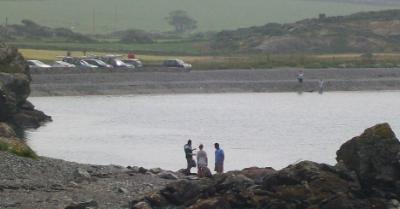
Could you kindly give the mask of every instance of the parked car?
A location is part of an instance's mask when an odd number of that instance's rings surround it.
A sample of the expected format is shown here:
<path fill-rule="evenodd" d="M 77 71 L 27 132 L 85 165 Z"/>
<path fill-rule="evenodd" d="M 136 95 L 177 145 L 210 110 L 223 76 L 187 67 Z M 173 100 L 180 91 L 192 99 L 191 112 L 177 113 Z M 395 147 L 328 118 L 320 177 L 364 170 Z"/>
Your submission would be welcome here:
<path fill-rule="evenodd" d="M 135 66 L 125 62 L 117 58 L 108 57 L 104 57 L 102 60 L 107 63 L 111 65 L 116 68 L 125 68 L 134 69 L 135 67 Z"/>
<path fill-rule="evenodd" d="M 113 68 L 113 66 L 109 64 L 108 64 L 103 61 L 99 59 L 84 59 L 82 60 L 92 65 L 94 65 L 100 68 Z"/>
<path fill-rule="evenodd" d="M 52 66 L 52 67 L 67 68 L 72 68 L 77 67 L 73 64 L 72 64 L 62 61 L 55 61 L 53 65 Z"/>
<path fill-rule="evenodd" d="M 184 62 L 183 60 L 177 59 L 168 59 L 170 60 L 166 60 L 163 62 L 163 66 L 165 67 L 174 68 L 181 68 L 185 70 L 186 71 L 190 71 L 192 67 L 192 65 Z"/>
<path fill-rule="evenodd" d="M 44 63 L 38 60 L 28 60 L 26 61 L 28 65 L 31 69 L 46 68 L 51 68 L 51 66 Z"/>
<path fill-rule="evenodd" d="M 142 62 L 138 59 L 123 59 L 122 61 L 125 63 L 135 66 L 136 68 L 140 68 L 144 66 L 143 65 Z"/>
<path fill-rule="evenodd" d="M 64 57 L 62 61 L 71 64 L 75 65 L 76 67 L 87 68 L 98 68 L 98 66 L 90 64 L 87 62 L 78 58 L 72 57 Z"/>

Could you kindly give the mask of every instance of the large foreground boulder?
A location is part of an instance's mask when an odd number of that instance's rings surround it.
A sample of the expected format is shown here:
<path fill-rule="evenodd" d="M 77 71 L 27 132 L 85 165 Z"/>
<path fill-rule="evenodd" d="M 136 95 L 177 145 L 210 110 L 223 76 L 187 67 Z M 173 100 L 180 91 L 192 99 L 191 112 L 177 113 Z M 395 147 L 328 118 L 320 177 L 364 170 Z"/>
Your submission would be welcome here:
<path fill-rule="evenodd" d="M 400 143 L 388 123 L 383 123 L 367 129 L 359 136 L 355 137 L 344 144 L 340 148 L 337 152 L 337 161 L 349 169 L 355 171 L 362 185 L 366 189 L 378 188 L 382 190 L 396 192 L 396 190 L 400 190 Z"/>

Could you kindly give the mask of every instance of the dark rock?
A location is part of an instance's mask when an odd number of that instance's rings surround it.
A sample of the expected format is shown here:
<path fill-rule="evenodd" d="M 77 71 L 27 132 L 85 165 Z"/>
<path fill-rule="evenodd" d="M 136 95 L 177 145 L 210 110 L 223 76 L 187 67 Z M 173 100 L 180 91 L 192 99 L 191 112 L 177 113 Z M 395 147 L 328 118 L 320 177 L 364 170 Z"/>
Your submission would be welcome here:
<path fill-rule="evenodd" d="M 91 176 L 88 171 L 82 168 L 77 168 L 74 173 L 74 178 L 75 178 L 77 182 L 81 182 L 85 180 L 90 180 L 91 178 Z"/>
<path fill-rule="evenodd" d="M 158 174 L 164 171 L 160 168 L 151 168 L 153 169 L 149 169 L 148 171 L 154 174 Z"/>
<path fill-rule="evenodd" d="M 11 73 L 22 73 L 28 76 L 30 75 L 29 70 L 29 68 L 21 54 L 20 54 L 16 48 L 12 47 L 9 46 L 4 43 L 0 43 L 0 72 Z"/>
<path fill-rule="evenodd" d="M 147 173 L 148 170 L 142 167 L 139 167 L 138 172 L 143 174 Z"/>
<path fill-rule="evenodd" d="M 146 196 L 145 198 L 150 204 L 150 205 L 158 208 L 162 208 L 169 204 L 168 203 L 168 202 L 160 193 L 157 192 L 153 193 L 152 193 Z"/>
<path fill-rule="evenodd" d="M 227 202 L 224 199 L 220 198 L 212 198 L 208 199 L 202 200 L 201 199 L 193 205 L 188 208 L 191 209 L 209 209 L 213 208 L 218 209 L 226 209 L 231 208 Z"/>
<path fill-rule="evenodd" d="M 0 121 L 0 137 L 1 137 L 9 138 L 16 137 L 16 133 L 15 132 L 8 124 L 4 123 L 1 123 Z"/>
<path fill-rule="evenodd" d="M 327 205 L 330 201 L 343 194 L 361 193 L 361 187 L 356 179 L 353 179 L 348 171 L 343 171 L 331 166 L 323 164 L 319 164 L 307 161 L 285 168 L 273 175 L 264 178 L 263 189 L 274 193 L 274 198 L 278 202 L 290 202 L 296 207 L 309 207 L 314 205 L 309 201 L 313 199 L 313 202 L 320 203 L 325 201 Z M 341 201 L 347 200 L 345 204 L 357 206 L 357 202 L 352 200 L 349 196 L 344 196 Z M 296 199 L 296 203 L 292 201 Z"/>
<path fill-rule="evenodd" d="M 235 191 L 239 191 L 254 185 L 254 181 L 240 173 L 233 172 L 229 172 L 224 175 L 218 175 L 214 177 L 217 183 L 216 183 L 215 187 L 218 193 L 219 192 L 224 192 L 233 190 Z"/>
<path fill-rule="evenodd" d="M 35 108 L 35 107 L 30 101 L 26 100 L 21 106 L 20 104 L 20 108 L 25 110 L 29 110 L 33 111 Z"/>
<path fill-rule="evenodd" d="M 180 180 L 180 181 L 172 183 L 166 186 L 166 188 L 165 188 L 160 191 L 163 196 L 170 202 L 176 205 L 181 205 L 185 203 L 193 201 L 194 199 L 200 195 L 200 187 L 199 185 L 187 180 Z"/>
<path fill-rule="evenodd" d="M 48 116 L 41 111 L 35 110 L 21 110 L 12 116 L 12 118 L 13 122 L 17 124 L 19 126 L 23 128 L 36 128 L 40 127 L 43 122 L 46 122 L 51 121 L 51 117 L 49 116 Z"/>
<path fill-rule="evenodd" d="M 153 209 L 148 203 L 143 201 L 144 202 L 139 202 L 132 206 L 131 209 Z"/>
<path fill-rule="evenodd" d="M 7 45 L 0 43 L 0 121 L 9 123 L 18 128 L 35 128 L 39 127 L 41 123 L 49 121 L 51 118 L 43 113 L 34 109 L 34 107 L 27 99 L 31 91 L 30 88 L 30 82 L 31 80 L 28 66 L 26 65 L 25 61 L 15 48 L 9 47 Z"/>
<path fill-rule="evenodd" d="M 388 124 L 384 123 L 375 126 L 364 131 L 364 133 L 359 136 L 354 138 L 343 144 L 337 153 L 337 161 L 342 163 L 349 169 L 355 171 L 359 178 L 362 185 L 367 188 L 378 187 L 385 191 L 396 191 L 396 182 L 400 180 L 400 143 Z"/>
<path fill-rule="evenodd" d="M 276 172 L 277 171 L 272 168 L 266 168 L 250 167 L 252 168 L 247 168 L 242 170 L 241 173 L 242 174 L 249 178 L 253 180 L 257 183 L 261 183 L 263 179 L 264 178 L 269 175 L 276 173 Z"/>
<path fill-rule="evenodd" d="M 89 200 L 89 201 L 80 202 L 78 203 L 74 203 L 66 207 L 65 209 L 83 209 L 96 208 L 98 207 L 98 203 L 97 202 L 93 200 Z"/>
<path fill-rule="evenodd" d="M 178 176 L 171 172 L 165 171 L 163 171 L 157 174 L 160 178 L 173 180 L 177 180 L 178 178 Z"/>
<path fill-rule="evenodd" d="M 118 189 L 117 187 L 117 192 L 120 193 L 124 194 L 128 194 L 129 192 L 126 188 L 120 187 Z"/>

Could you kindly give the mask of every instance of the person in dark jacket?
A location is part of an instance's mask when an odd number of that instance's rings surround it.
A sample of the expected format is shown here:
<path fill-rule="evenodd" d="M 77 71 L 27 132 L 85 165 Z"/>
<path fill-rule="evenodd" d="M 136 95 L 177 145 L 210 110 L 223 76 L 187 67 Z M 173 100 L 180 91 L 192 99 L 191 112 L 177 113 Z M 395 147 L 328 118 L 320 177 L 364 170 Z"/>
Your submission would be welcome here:
<path fill-rule="evenodd" d="M 191 168 L 196 167 L 196 163 L 192 156 L 194 156 L 193 151 L 197 149 L 192 149 L 192 141 L 189 139 L 187 143 L 187 144 L 184 145 L 184 149 L 185 155 L 187 162 L 187 171 L 186 169 L 187 174 L 188 174 L 192 173 L 190 172 Z"/>

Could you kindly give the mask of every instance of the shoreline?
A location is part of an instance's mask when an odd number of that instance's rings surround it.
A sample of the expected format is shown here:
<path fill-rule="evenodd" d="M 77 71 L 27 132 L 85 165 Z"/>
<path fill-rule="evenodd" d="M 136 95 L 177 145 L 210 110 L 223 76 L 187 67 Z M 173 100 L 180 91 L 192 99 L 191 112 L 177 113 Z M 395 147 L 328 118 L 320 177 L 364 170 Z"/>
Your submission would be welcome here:
<path fill-rule="evenodd" d="M 233 70 L 192 71 L 188 73 L 184 72 L 165 71 L 151 71 L 147 72 L 127 71 L 110 72 L 109 70 L 85 72 L 81 71 L 78 72 L 70 70 L 63 73 L 59 71 L 55 72 L 39 73 L 32 73 L 31 96 L 72 96 L 95 95 L 148 95 L 183 94 L 212 93 L 238 93 L 261 92 L 318 92 L 319 88 L 318 83 L 320 79 L 324 80 L 324 91 L 328 92 L 337 91 L 365 91 L 400 90 L 400 70 L 396 68 L 392 69 L 303 69 L 305 76 L 305 83 L 299 84 L 295 78 L 299 69 Z"/>
<path fill-rule="evenodd" d="M 66 209 L 89 208 L 128 208 L 133 209 L 190 208 L 194 209 L 213 208 L 221 208 L 224 204 L 232 208 L 265 208 L 259 204 L 280 206 L 274 208 L 292 208 L 293 199 L 298 200 L 295 207 L 300 208 L 306 203 L 315 208 L 320 205 L 330 204 L 330 208 L 345 208 L 345 206 L 370 209 L 377 208 L 396 208 L 400 203 L 398 199 L 398 184 L 399 179 L 398 174 L 384 170 L 398 169 L 398 163 L 394 163 L 400 151 L 400 143 L 386 122 L 367 129 L 361 134 L 344 143 L 337 152 L 338 164 L 332 165 L 307 161 L 297 162 L 279 170 L 268 167 L 261 168 L 255 167 L 232 171 L 215 175 L 209 178 L 199 178 L 195 176 L 186 176 L 180 171 L 176 172 L 165 170 L 159 168 L 147 169 L 140 167 L 124 167 L 116 165 L 104 165 L 83 164 L 45 157 L 40 157 L 36 159 L 21 157 L 0 150 L 0 184 L 0 208 L 28 209 L 33 208 L 62 208 Z M 394 186 L 388 187 L 381 183 L 387 183 Z M 378 207 L 364 207 L 372 204 Z M 360 166 L 353 162 L 361 162 Z M 249 206 L 241 206 L 244 202 Z M 373 167 L 371 162 L 375 162 Z M 369 168 L 364 170 L 359 168 Z M 370 191 L 380 191 L 376 193 Z"/>

